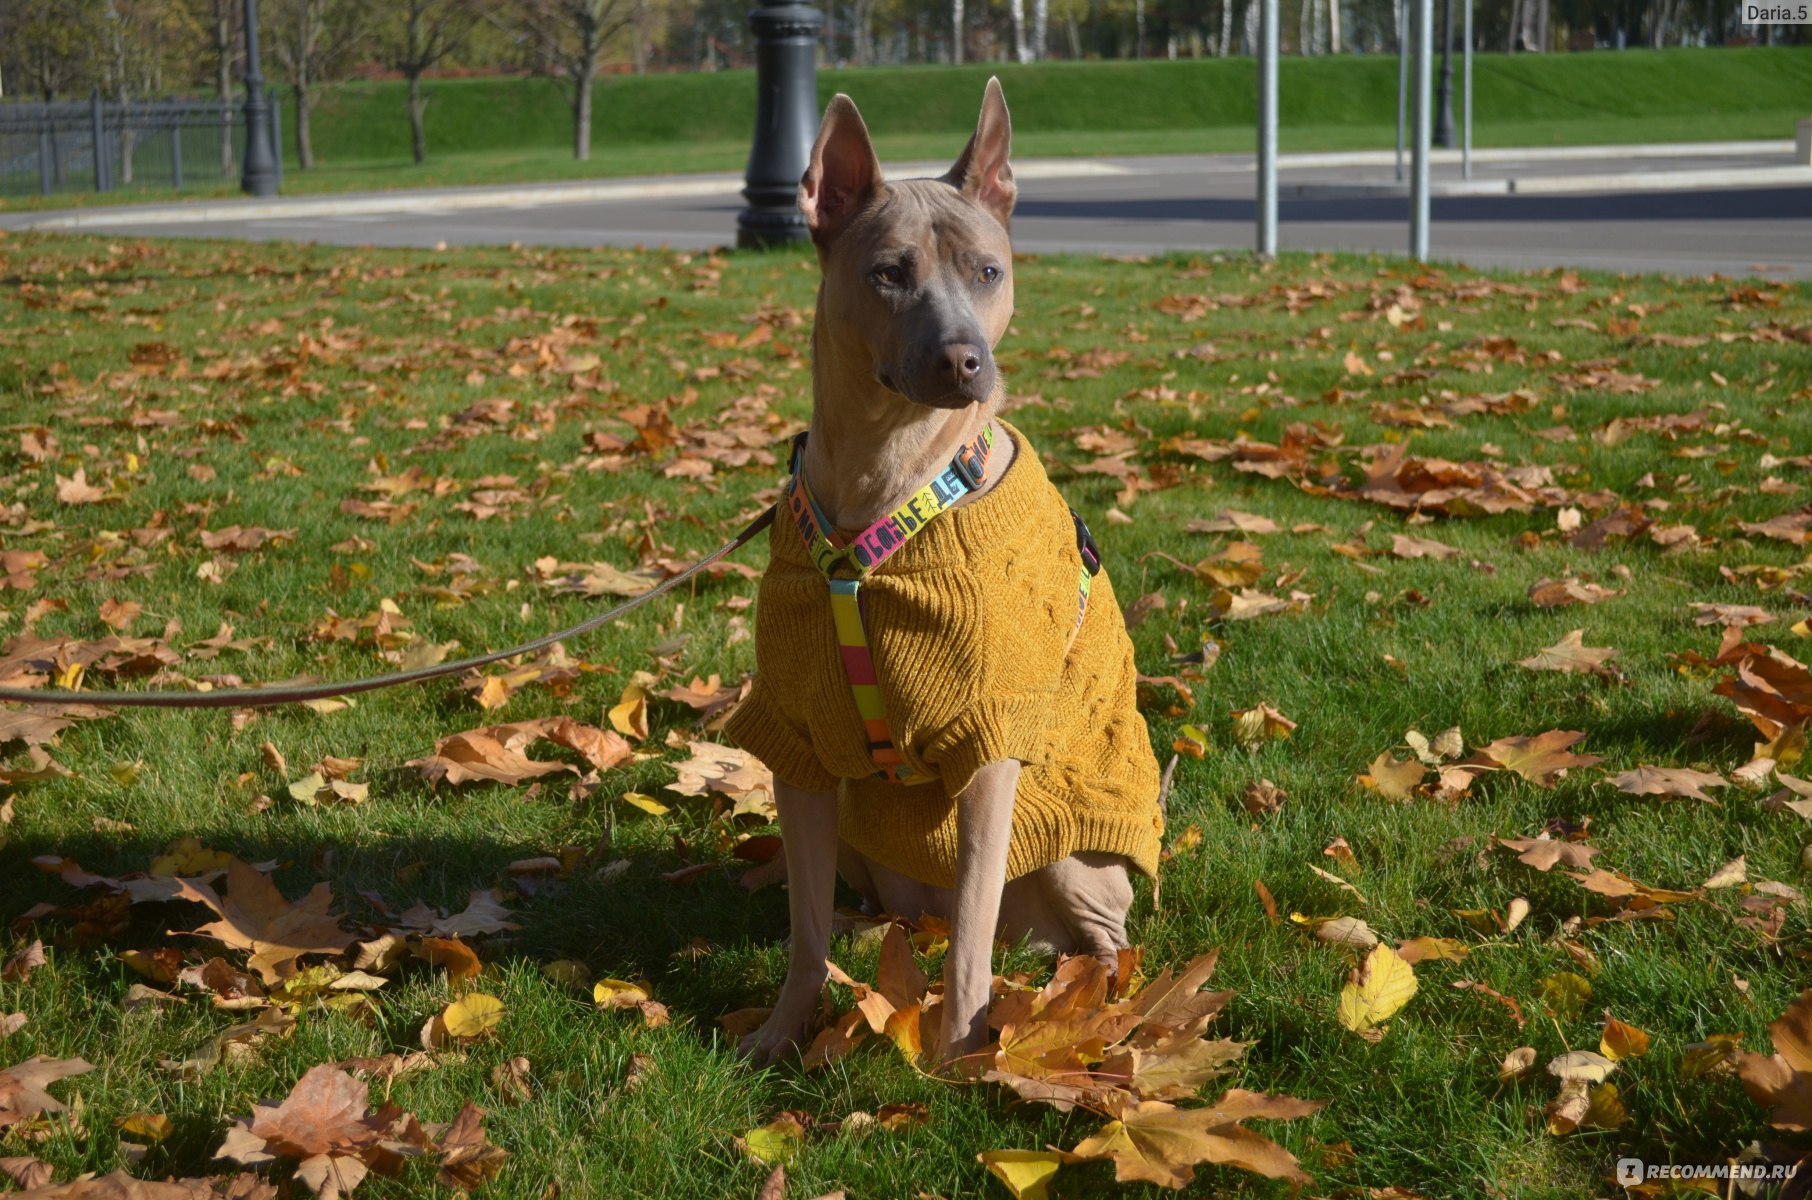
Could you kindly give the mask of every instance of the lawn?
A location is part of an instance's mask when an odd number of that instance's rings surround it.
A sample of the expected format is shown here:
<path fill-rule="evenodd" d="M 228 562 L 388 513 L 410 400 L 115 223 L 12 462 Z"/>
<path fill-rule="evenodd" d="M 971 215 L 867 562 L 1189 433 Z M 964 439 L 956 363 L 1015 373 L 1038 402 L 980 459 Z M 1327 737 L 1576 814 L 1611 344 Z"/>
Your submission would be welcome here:
<path fill-rule="evenodd" d="M 1809 981 L 1805 793 L 1793 791 L 1812 692 L 1793 682 L 1812 614 L 1812 290 L 1798 284 L 1424 268 L 1385 258 L 1213 256 L 1137 261 L 1035 258 L 1017 264 L 1020 310 L 1000 352 L 1019 424 L 1095 531 L 1149 676 L 1147 719 L 1162 762 L 1176 756 L 1161 888 L 1142 887 L 1132 926 L 1147 978 L 1218 947 L 1213 987 L 1232 991 L 1210 1033 L 1251 1045 L 1204 1099 L 1234 1087 L 1327 1102 L 1313 1115 L 1250 1126 L 1298 1156 L 1317 1196 L 1609 1196 L 1615 1160 L 1720 1164 L 1757 1139 L 1808 1153 L 1738 1081 L 1773 1050 L 1769 1029 Z M 472 1099 L 507 1158 L 480 1196 L 754 1196 L 770 1172 L 737 1143 L 790 1110 L 812 1129 L 788 1164 L 790 1196 L 1005 1196 L 976 1154 L 1078 1144 L 1102 1118 L 1018 1103 L 1006 1089 L 930 1079 L 879 1038 L 814 1071 L 740 1064 L 718 1019 L 772 1001 L 784 972 L 785 890 L 747 877 L 773 847 L 758 783 L 743 773 L 698 796 L 670 789 L 722 715 L 696 707 L 752 670 L 752 579 L 730 569 L 515 672 L 367 696 L 348 706 L 248 712 L 73 711 L 47 723 L 0 708 L 0 959 L 47 959 L 0 975 L 0 1067 L 80 1056 L 94 1068 L 49 1087 L 72 1111 L 11 1122 L 0 1074 L 0 1158 L 36 1156 L 56 1174 L 211 1175 L 230 1126 L 322 1064 L 371 1058 L 371 1098 L 447 1123 Z M 814 268 L 806 257 L 525 249 L 435 253 L 29 236 L 1 239 L 0 675 L 8 684 L 190 688 L 364 674 L 508 645 L 568 624 L 716 546 L 775 496 L 782 439 L 805 420 Z M 347 948 L 245 976 L 246 950 L 197 937 L 211 850 L 260 866 L 291 901 L 323 885 L 339 918 L 312 932 Z M 514 783 L 430 781 L 420 761 L 455 733 L 556 717 L 580 753 L 543 740 L 526 749 L 551 771 Z M 1369 1039 L 1342 1023 L 1339 1000 L 1366 938 L 1349 917 L 1415 961 L 1419 991 Z M 1629 1043 L 1606 1014 L 1648 1035 L 1569 1133 L 1550 1059 Z M 502 1002 L 496 1024 L 422 1054 L 424 1026 L 473 993 Z M 1061 1167 L 1051 1196 L 1161 1195 L 1097 1163 Z M 1575 631 L 1616 656 L 1586 671 L 1519 666 Z M 1768 733 L 1715 689 L 1740 670 L 1772 676 L 1787 696 L 1737 695 L 1788 728 Z M 1193 1194 L 1285 1196 L 1286 1185 L 1210 1164 Z M 357 1189 L 375 1198 L 442 1192 L 430 1157 Z M 373 951 L 374 993 L 327 986 L 387 930 L 404 957 Z M 875 980 L 877 930 L 834 943 L 842 969 Z M 1611 782 L 1640 767 L 1705 771 L 1698 795 L 1664 770 L 1650 795 Z M 593 983 L 637 982 L 656 1007 L 600 1007 Z M 1511 739 L 1577 732 L 1571 753 L 1517 754 Z M 1520 861 L 1546 830 L 1579 870 Z M 1042 983 L 1049 966 L 1015 949 L 1001 963 Z M 936 929 L 919 929 L 920 965 L 936 978 Z M 238 866 L 226 894 L 252 896 L 258 875 Z M 915 1104 L 889 1129 L 857 1117 Z M 1501 1071 L 1526 1046 L 1532 1070 Z"/>

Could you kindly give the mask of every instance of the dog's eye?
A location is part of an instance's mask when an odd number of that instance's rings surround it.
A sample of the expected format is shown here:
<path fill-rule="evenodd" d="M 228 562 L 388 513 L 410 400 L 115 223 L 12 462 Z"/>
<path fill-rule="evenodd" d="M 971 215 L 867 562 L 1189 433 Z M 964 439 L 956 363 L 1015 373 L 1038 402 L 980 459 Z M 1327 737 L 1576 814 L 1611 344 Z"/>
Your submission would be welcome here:
<path fill-rule="evenodd" d="M 871 276 L 875 282 L 892 286 L 899 286 L 905 282 L 905 272 L 898 264 L 889 264 L 873 268 Z"/>
<path fill-rule="evenodd" d="M 999 267 L 993 265 L 983 266 L 979 274 L 982 282 L 991 284 L 996 282 L 1003 276 Z"/>

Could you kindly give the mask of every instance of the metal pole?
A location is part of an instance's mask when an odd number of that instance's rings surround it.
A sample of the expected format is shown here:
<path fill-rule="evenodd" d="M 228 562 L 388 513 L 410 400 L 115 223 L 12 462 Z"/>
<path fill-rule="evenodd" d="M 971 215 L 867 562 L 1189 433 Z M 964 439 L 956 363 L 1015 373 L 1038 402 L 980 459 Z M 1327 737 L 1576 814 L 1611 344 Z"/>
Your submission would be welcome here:
<path fill-rule="evenodd" d="M 1429 252 L 1429 220 L 1430 216 L 1429 169 L 1432 105 L 1431 100 L 1433 0 L 1416 0 L 1415 46 L 1414 128 L 1412 153 L 1410 253 L 1417 262 L 1427 261 Z"/>
<path fill-rule="evenodd" d="M 1409 5 L 1411 0 L 1397 0 L 1398 32 L 1399 81 L 1396 132 L 1395 180 L 1400 183 L 1404 178 L 1405 120 L 1408 98 L 1408 46 L 1411 16 Z"/>
<path fill-rule="evenodd" d="M 278 190 L 277 172 L 270 136 L 266 94 L 260 64 L 258 41 L 257 0 L 243 0 L 246 48 L 246 58 L 244 118 L 246 137 L 241 186 L 243 192 L 260 197 L 275 196 Z"/>
<path fill-rule="evenodd" d="M 1278 0 L 1257 0 L 1260 4 L 1260 26 L 1258 51 L 1257 144 L 1257 251 L 1261 256 L 1274 257 L 1277 251 L 1278 199 L 1277 168 L 1278 72 L 1279 19 Z"/>
<path fill-rule="evenodd" d="M 758 101 L 756 126 L 742 193 L 748 203 L 737 217 L 739 248 L 762 248 L 805 241 L 810 233 L 797 207 L 797 188 L 807 166 L 820 115 L 816 95 L 816 57 L 824 16 L 802 0 L 779 0 L 773 5 L 753 9 L 748 20 L 755 36 Z"/>
<path fill-rule="evenodd" d="M 182 131 L 181 118 L 176 117 L 170 131 L 172 184 L 173 190 L 181 190 L 184 185 L 181 136 Z"/>
<path fill-rule="evenodd" d="M 1462 178 L 1468 180 L 1472 179 L 1473 52 L 1473 0 L 1463 0 L 1464 6 L 1463 31 L 1463 108 L 1462 131 Z"/>
<path fill-rule="evenodd" d="M 94 186 L 97 193 L 103 193 L 109 190 L 108 183 L 107 158 L 104 137 L 104 127 L 102 105 L 98 88 L 93 88 L 91 92 L 91 132 L 93 147 Z"/>
<path fill-rule="evenodd" d="M 1436 123 L 1433 138 L 1434 144 L 1443 147 L 1451 147 L 1455 142 L 1452 102 L 1453 69 L 1452 64 L 1453 0 L 1443 0 L 1441 31 L 1442 59 L 1436 106 Z"/>

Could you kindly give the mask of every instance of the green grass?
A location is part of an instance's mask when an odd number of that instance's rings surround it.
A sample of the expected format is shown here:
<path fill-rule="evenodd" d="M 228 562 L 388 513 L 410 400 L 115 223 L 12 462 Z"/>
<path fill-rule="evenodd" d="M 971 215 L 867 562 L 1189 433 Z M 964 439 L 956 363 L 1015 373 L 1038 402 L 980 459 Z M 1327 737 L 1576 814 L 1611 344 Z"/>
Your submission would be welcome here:
<path fill-rule="evenodd" d="M 1806 503 L 1812 474 L 1758 462 L 1812 447 L 1812 374 L 1802 342 L 1749 339 L 1751 329 L 1812 326 L 1812 290 L 1703 280 L 1470 274 L 1372 258 L 1297 256 L 1266 266 L 1241 257 L 1022 261 L 1003 362 L 1024 428 L 1100 539 L 1122 601 L 1161 591 L 1170 607 L 1133 631 L 1141 670 L 1168 674 L 1167 649 L 1212 634 L 1225 648 L 1186 715 L 1147 714 L 1163 754 L 1186 720 L 1208 730 L 1208 756 L 1181 761 L 1170 802 L 1171 828 L 1204 835 L 1165 867 L 1160 909 L 1143 893 L 1131 927 L 1151 969 L 1221 946 L 1217 986 L 1236 990 L 1216 1033 L 1255 1043 L 1229 1084 L 1331 1101 L 1317 1117 L 1262 1128 L 1304 1158 L 1322 1195 L 1397 1185 L 1434 1197 L 1598 1195 L 1616 1157 L 1716 1163 L 1756 1138 L 1786 1141 L 1734 1081 L 1681 1078 L 1683 1047 L 1714 1033 L 1742 1033 L 1751 1049 L 1806 981 L 1807 911 L 1793 908 L 1777 948 L 1733 923 L 1734 893 L 1679 907 L 1675 921 L 1589 925 L 1578 934 L 1604 964 L 1578 1020 L 1543 1014 L 1539 981 L 1573 963 L 1548 941 L 1566 919 L 1609 911 L 1559 873 L 1535 874 L 1487 841 L 1589 817 L 1600 864 L 1656 886 L 1691 888 L 1740 853 L 1752 877 L 1807 887 L 1802 820 L 1731 788 L 1713 805 L 1616 793 L 1603 774 L 1648 763 L 1729 771 L 1748 760 L 1754 732 L 1712 689 L 1718 674 L 1678 669 L 1670 654 L 1715 649 L 1718 631 L 1692 625 L 1690 601 L 1760 604 L 1784 619 L 1751 632 L 1804 661 L 1807 574 L 1766 594 L 1718 569 L 1802 563 L 1808 551 L 1736 529 Z M 132 632 L 188 646 L 225 622 L 271 646 L 178 664 L 176 674 L 355 677 L 388 668 L 372 647 L 310 640 L 328 612 L 362 618 L 392 599 L 421 639 L 478 652 L 576 621 L 594 608 L 536 586 L 537 558 L 635 565 L 642 544 L 684 561 L 722 542 L 777 481 L 773 468 L 723 469 L 709 482 L 664 477 L 665 454 L 591 471 L 583 441 L 631 405 L 668 402 L 681 425 L 703 424 L 762 385 L 783 424 L 808 413 L 803 326 L 750 350 L 713 346 L 766 313 L 810 312 L 814 272 L 806 258 L 490 248 L 439 254 L 14 236 L 0 241 L 0 400 L 11 424 L 0 452 L 0 548 L 48 558 L 32 589 L 0 592 L 0 634 L 45 636 L 99 639 L 104 599 L 143 604 Z M 521 931 L 478 941 L 486 989 L 509 1007 L 496 1036 L 390 1090 L 424 1120 L 447 1121 L 469 1096 L 513 1157 L 484 1195 L 750 1196 L 765 1172 L 740 1160 L 730 1139 L 790 1108 L 831 1120 L 891 1102 L 924 1101 L 932 1120 L 915 1132 L 815 1139 L 791 1168 L 793 1194 L 1003 1196 L 973 1159 L 981 1149 L 1074 1144 L 1095 1122 L 1010 1106 L 999 1093 L 934 1084 L 872 1047 L 816 1075 L 741 1066 L 713 1025 L 724 1011 L 771 1002 L 783 973 L 784 893 L 742 891 L 704 803 L 667 794 L 670 732 L 695 736 L 690 709 L 657 702 L 647 761 L 608 773 L 589 800 L 554 775 L 539 789 L 427 787 L 404 763 L 456 730 L 556 713 L 598 723 L 636 669 L 738 676 L 755 664 L 736 628 L 752 583 L 726 575 L 568 648 L 591 667 L 565 701 L 533 688 L 490 716 L 450 684 L 373 696 L 338 714 L 274 711 L 237 730 L 226 713 L 126 713 L 70 729 L 50 752 L 73 776 L 16 787 L 0 860 L 0 916 L 77 895 L 26 862 L 54 852 L 107 875 L 133 871 L 182 834 L 276 868 L 287 895 L 326 879 L 353 922 L 377 917 L 359 891 L 455 906 L 474 888 L 510 885 L 509 862 L 575 845 L 597 853 L 552 895 L 511 899 Z M 42 935 L 52 962 L 22 983 L 0 983 L 0 1011 L 29 1015 L 0 1058 L 83 1055 L 98 1068 L 55 1089 L 82 1098 L 84 1130 L 0 1142 L 0 1156 L 35 1152 L 66 1176 L 121 1165 L 111 1123 L 136 1110 L 168 1114 L 177 1128 L 142 1173 L 205 1173 L 228 1119 L 288 1090 L 312 1062 L 406 1049 L 453 992 L 440 972 L 406 971 L 370 1020 L 306 1010 L 295 1035 L 186 1083 L 155 1068 L 241 1018 L 204 1001 L 127 1013 L 119 948 L 206 947 L 168 934 L 206 919 L 194 906 L 142 904 L 123 938 L 86 942 L 58 919 L 0 934 L 0 953 Z M 1706 548 L 1670 555 L 1640 539 L 1591 553 L 1563 543 L 1552 510 L 1426 523 L 1161 450 L 1175 436 L 1278 438 L 1299 421 L 1344 434 L 1349 448 L 1410 436 L 1417 455 L 1547 465 L 1568 490 L 1607 490 L 1699 530 Z M 1472 747 L 1501 737 L 1577 728 L 1605 762 L 1546 790 L 1511 776 L 1483 779 L 1459 805 L 1384 803 L 1351 779 L 1413 726 L 1431 734 L 1458 723 Z M 1421 992 L 1372 1046 L 1333 1018 L 1349 956 L 1266 919 L 1252 882 L 1265 882 L 1285 914 L 1359 913 L 1386 937 L 1454 936 L 1478 947 L 1468 962 L 1421 965 Z M 1497 1083 L 1505 1053 L 1595 1047 L 1605 1008 L 1654 1035 L 1654 1051 L 1617 1072 L 1631 1118 L 1622 1129 L 1553 1137 L 1541 1128 L 1552 1080 Z M 1306 528 L 1262 538 L 1265 578 L 1314 594 L 1305 613 L 1230 624 L 1210 620 L 1211 589 L 1151 553 L 1195 561 L 1225 541 L 1182 528 L 1228 508 Z M 557 957 L 649 984 L 676 1019 L 657 1031 L 554 986 L 536 968 Z M 259 755 L 268 740 L 299 776 L 323 754 L 362 757 L 372 798 L 350 809 L 300 807 Z M 1373 406 L 1521 389 L 1539 397 L 1533 411 L 1414 433 L 1378 424 Z M 394 526 L 342 513 L 361 483 L 414 466 L 455 485 Z M 1135 433 L 1140 467 L 1171 486 L 1120 502 L 1071 436 L 1102 425 Z M 1628 687 L 1514 665 L 1577 627 L 1617 650 Z M 237 557 L 222 583 L 202 580 L 199 532 L 234 524 L 296 530 L 296 540 Z M 1707 432 L 1603 442 L 1591 434 L 1614 415 L 1714 411 Z M 1228 711 L 1262 701 L 1301 723 L 1294 736 L 1250 754 L 1235 747 Z M 1452 561 L 1350 560 L 1329 547 L 1357 536 L 1379 549 L 1401 531 L 1459 546 Z M 1619 590 L 1598 607 L 1542 611 L 1524 597 L 1534 581 L 1573 573 Z M 453 507 L 480 478 L 502 473 L 533 494 L 510 518 L 478 521 Z M 1559 376 L 1601 358 L 1660 382 L 1640 397 L 1576 389 Z M 501 397 L 517 406 L 507 424 L 415 453 L 470 404 Z M 1338 835 L 1359 859 L 1363 907 L 1307 870 Z M 534 339 L 572 334 L 564 353 L 599 356 L 612 391 L 578 388 Z M 1520 895 L 1534 912 L 1512 936 L 1482 939 L 1452 910 L 1503 907 Z M 1096 1166 L 1064 1168 L 1056 1196 L 1148 1195 Z M 534 1099 L 510 1105 L 488 1083 L 492 1068 L 519 1054 L 533 1063 Z M 477 560 L 481 588 L 453 605 L 430 569 L 459 553 Z M 1195 1194 L 1285 1196 L 1283 1187 L 1210 1167 Z M 117 502 L 61 505 L 53 477 L 80 467 Z M 1246 815 L 1238 796 L 1260 776 L 1290 793 L 1276 816 Z M 1599 332 L 1613 316 L 1648 334 L 1731 335 L 1680 347 Z M 722 868 L 686 885 L 665 882 L 681 846 Z M 424 1195 L 432 1172 L 414 1168 L 359 1195 Z M 63 449 L 43 465 L 20 453 L 19 433 L 42 427 Z M 1156 307 L 1176 292 L 1223 298 L 1191 321 Z M 1471 977 L 1521 1002 L 1522 1029 L 1500 1004 L 1448 985 Z M 1525 356 L 1476 357 L 1461 348 L 1483 336 L 1512 338 Z M 630 789 L 673 802 L 661 818 L 613 802 Z M 834 956 L 858 976 L 873 970 L 872 954 L 838 944 Z M 1425 313 L 1420 329 L 1383 320 L 1391 301 Z M 1329 458 L 1351 481 L 1360 464 L 1345 450 Z M 1347 376 L 1349 350 L 1379 374 Z"/>
<path fill-rule="evenodd" d="M 325 91 L 312 124 L 319 165 L 304 173 L 294 163 L 293 113 L 286 116 L 286 194 L 741 170 L 747 161 L 756 93 L 750 71 L 728 72 L 606 77 L 597 84 L 592 159 L 581 163 L 571 157 L 571 120 L 561 90 L 549 80 L 521 78 L 435 80 L 428 115 L 429 162 L 412 163 L 401 83 L 359 83 Z M 855 96 L 883 154 L 895 159 L 949 156 L 951 142 L 972 130 L 983 83 L 1000 73 L 1015 115 L 1015 149 L 1023 157 L 1247 151 L 1254 145 L 1254 63 L 1236 60 L 1100 62 L 824 70 L 817 75 L 820 102 L 839 90 Z M 1784 47 L 1565 55 L 1479 55 L 1476 60 L 1475 140 L 1478 146 L 1534 146 L 1788 138 L 1812 109 L 1812 48 Z M 1385 148 L 1394 145 L 1397 68 L 1394 56 L 1286 59 L 1281 63 L 1280 142 L 1285 152 Z M 10 197 L 9 207 L 38 208 L 147 198 L 149 192 L 104 196 Z"/>

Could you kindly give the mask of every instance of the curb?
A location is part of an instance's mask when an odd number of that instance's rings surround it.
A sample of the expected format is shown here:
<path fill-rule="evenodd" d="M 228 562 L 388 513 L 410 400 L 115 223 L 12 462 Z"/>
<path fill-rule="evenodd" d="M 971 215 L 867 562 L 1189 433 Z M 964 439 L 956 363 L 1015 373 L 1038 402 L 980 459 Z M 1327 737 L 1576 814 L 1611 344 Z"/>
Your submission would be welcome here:
<path fill-rule="evenodd" d="M 1430 197 L 1457 197 L 1517 195 L 1529 196 L 1587 193 L 1709 190 L 1771 186 L 1812 186 L 1812 166 L 1789 165 L 1768 167 L 1538 176 L 1474 180 L 1431 180 Z M 1296 184 L 1283 190 L 1299 199 L 1408 198 L 1410 185 L 1393 181 L 1363 181 Z"/>
<path fill-rule="evenodd" d="M 168 225 L 381 214 L 431 214 L 477 209 L 527 208 L 591 202 L 732 196 L 741 194 L 745 181 L 739 176 L 715 175 L 686 178 L 628 180 L 430 191 L 405 191 L 337 197 L 325 196 L 267 200 L 223 200 L 143 206 L 113 206 L 10 215 L 0 213 L 0 228 L 22 231 L 49 231 L 125 225 Z M 1094 159 L 1037 159 L 1013 166 L 1018 179 L 1087 178 L 1135 174 L 1134 169 Z M 913 163 L 890 165 L 885 172 L 892 177 L 913 177 L 944 172 L 948 164 Z"/>

